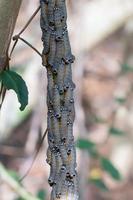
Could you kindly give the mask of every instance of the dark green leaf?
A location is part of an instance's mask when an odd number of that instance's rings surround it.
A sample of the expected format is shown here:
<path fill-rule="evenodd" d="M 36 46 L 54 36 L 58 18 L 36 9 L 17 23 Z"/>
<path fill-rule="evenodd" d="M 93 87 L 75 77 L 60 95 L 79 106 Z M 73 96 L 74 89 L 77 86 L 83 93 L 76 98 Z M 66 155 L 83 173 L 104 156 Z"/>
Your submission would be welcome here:
<path fill-rule="evenodd" d="M 113 135 L 119 135 L 117 136 L 121 135 L 120 136 L 125 134 L 123 131 L 117 128 L 113 127 L 112 126 L 109 130 L 109 133 Z"/>
<path fill-rule="evenodd" d="M 95 144 L 92 142 L 88 140 L 84 139 L 79 139 L 77 142 L 76 146 L 81 149 L 85 150 L 89 150 L 95 147 Z"/>
<path fill-rule="evenodd" d="M 90 179 L 89 181 L 97 187 L 104 191 L 108 191 L 108 189 L 103 180 L 99 178 L 100 179 Z"/>
<path fill-rule="evenodd" d="M 101 161 L 100 159 L 101 163 L 101 165 L 103 169 L 107 172 L 116 180 L 121 180 L 121 176 L 119 172 L 116 168 L 111 162 L 111 161 L 104 157 L 101 157 Z"/>
<path fill-rule="evenodd" d="M 38 191 L 37 196 L 40 200 L 45 200 L 46 198 L 46 191 L 42 189 Z"/>
<path fill-rule="evenodd" d="M 120 104 L 124 104 L 126 102 L 126 98 L 122 97 L 124 98 L 120 97 L 116 97 L 115 100 Z"/>
<path fill-rule="evenodd" d="M 128 65 L 128 64 L 125 63 L 121 65 L 121 69 L 122 73 L 124 73 L 133 72 L 133 67 Z"/>
<path fill-rule="evenodd" d="M 95 121 L 94 119 L 95 123 L 105 123 L 105 121 L 102 117 L 96 116 L 95 117 Z"/>
<path fill-rule="evenodd" d="M 18 102 L 19 101 L 21 105 L 20 110 L 24 110 L 26 106 L 28 103 L 28 90 L 25 82 L 20 75 L 15 72 L 8 70 L 6 70 L 0 73 L 0 79 L 5 87 L 6 88 L 9 90 L 10 89 L 14 90 L 16 93 L 18 98 Z"/>

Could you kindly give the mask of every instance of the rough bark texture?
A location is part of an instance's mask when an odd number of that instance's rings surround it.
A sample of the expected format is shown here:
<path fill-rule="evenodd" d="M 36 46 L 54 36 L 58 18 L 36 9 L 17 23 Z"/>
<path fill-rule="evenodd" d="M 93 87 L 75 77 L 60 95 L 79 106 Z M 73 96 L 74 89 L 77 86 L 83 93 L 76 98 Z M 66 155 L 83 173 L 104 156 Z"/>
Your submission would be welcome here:
<path fill-rule="evenodd" d="M 12 0 L 14 1 L 8 0 L 0 0 L 0 71 L 2 70 L 5 64 L 7 57 L 7 53 L 11 39 L 13 32 L 16 21 L 18 14 L 21 3 L 21 0 Z"/>
<path fill-rule="evenodd" d="M 52 187 L 51 200 L 59 199 L 62 200 L 78 200 L 78 178 L 76 170 L 76 151 L 74 142 L 73 131 L 73 124 L 75 116 L 74 102 L 73 93 L 75 86 L 72 80 L 72 73 L 71 64 L 74 60 L 74 56 L 72 55 L 71 50 L 67 28 L 66 22 L 67 18 L 67 14 L 66 9 L 65 0 L 40 0 L 41 8 L 41 26 L 43 34 L 42 35 L 42 39 L 44 47 L 43 52 L 43 64 L 47 69 L 47 76 L 48 80 L 47 93 L 48 119 L 48 142 L 49 146 L 47 152 L 47 161 L 50 166 L 50 175 L 48 180 L 51 187 Z"/>

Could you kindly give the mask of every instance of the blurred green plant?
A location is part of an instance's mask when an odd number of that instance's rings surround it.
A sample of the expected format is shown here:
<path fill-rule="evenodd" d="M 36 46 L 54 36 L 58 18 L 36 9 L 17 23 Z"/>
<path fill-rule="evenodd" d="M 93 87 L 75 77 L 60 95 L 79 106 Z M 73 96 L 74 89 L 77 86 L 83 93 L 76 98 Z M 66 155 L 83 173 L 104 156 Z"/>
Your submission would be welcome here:
<path fill-rule="evenodd" d="M 37 197 L 41 200 L 45 200 L 46 198 L 46 191 L 44 189 L 40 189 L 37 194 Z"/>
<path fill-rule="evenodd" d="M 5 88 L 9 90 L 11 89 L 14 90 L 17 95 L 18 99 L 18 100 L 20 103 L 21 104 L 20 109 L 22 111 L 24 110 L 28 103 L 28 90 L 25 82 L 20 75 L 13 71 L 9 70 L 5 70 L 0 73 L 0 81 Z"/>
<path fill-rule="evenodd" d="M 93 184 L 97 187 L 103 190 L 103 191 L 107 191 L 108 189 L 108 188 L 104 182 L 104 180 L 102 178 L 102 172 L 104 172 L 108 173 L 111 177 L 117 181 L 119 181 L 121 180 L 121 176 L 118 170 L 109 159 L 106 158 L 98 152 L 98 150 L 97 145 L 93 142 L 87 139 L 83 139 L 81 138 L 77 140 L 76 145 L 79 149 L 83 150 L 88 151 L 88 152 L 92 158 L 97 160 L 99 162 L 100 168 L 96 169 L 93 169 L 90 171 L 89 182 Z M 116 132 L 114 131 L 119 132 L 118 130 L 112 131 Z"/>
<path fill-rule="evenodd" d="M 128 65 L 127 63 L 123 63 L 121 66 L 121 73 L 123 74 L 131 72 L 133 72 L 133 67 Z"/>
<path fill-rule="evenodd" d="M 117 136 L 122 136 L 126 134 L 123 130 L 117 128 L 112 126 L 111 128 L 110 126 L 109 133 L 109 134 Z"/>

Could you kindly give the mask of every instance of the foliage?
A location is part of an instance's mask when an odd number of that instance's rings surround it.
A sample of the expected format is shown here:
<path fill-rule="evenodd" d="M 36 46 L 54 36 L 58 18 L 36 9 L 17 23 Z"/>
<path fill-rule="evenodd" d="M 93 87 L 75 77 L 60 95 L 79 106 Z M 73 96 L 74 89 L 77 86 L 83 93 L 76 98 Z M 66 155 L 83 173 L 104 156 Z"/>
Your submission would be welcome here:
<path fill-rule="evenodd" d="M 17 95 L 18 99 L 18 100 L 20 103 L 21 104 L 20 109 L 21 111 L 25 109 L 25 108 L 28 103 L 28 90 L 25 82 L 20 75 L 13 71 L 9 70 L 5 70 L 0 73 L 0 80 L 5 88 L 9 90 L 11 89 L 14 90 Z"/>
<path fill-rule="evenodd" d="M 104 157 L 98 152 L 97 145 L 91 141 L 89 140 L 79 138 L 77 142 L 77 146 L 79 149 L 88 151 L 92 157 L 98 161 L 101 168 L 100 170 L 98 169 L 94 169 L 90 171 L 89 182 L 92 183 L 99 188 L 105 191 L 109 190 L 108 189 L 102 178 L 102 172 L 104 172 L 104 171 L 109 174 L 112 178 L 118 181 L 121 180 L 121 176 L 118 170 L 117 169 L 110 160 Z M 120 134 L 118 130 L 116 129 L 112 129 L 112 133 L 113 131 L 117 133 L 118 132 Z"/>

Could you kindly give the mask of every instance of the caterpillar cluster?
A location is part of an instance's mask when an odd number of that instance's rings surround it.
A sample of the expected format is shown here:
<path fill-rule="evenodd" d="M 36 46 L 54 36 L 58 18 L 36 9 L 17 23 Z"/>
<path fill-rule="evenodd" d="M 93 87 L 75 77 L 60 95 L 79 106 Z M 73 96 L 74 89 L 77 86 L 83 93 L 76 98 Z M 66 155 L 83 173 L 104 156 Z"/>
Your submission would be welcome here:
<path fill-rule="evenodd" d="M 75 85 L 72 80 L 72 72 L 71 65 L 74 61 L 74 56 L 72 55 L 66 21 L 67 19 L 67 14 L 66 9 L 65 0 L 40 0 L 41 9 L 40 26 L 41 24 L 43 46 L 44 48 L 42 54 L 43 64 L 47 70 L 47 77 L 48 81 L 47 90 L 47 97 L 48 115 L 47 119 L 48 127 L 48 142 L 49 146 L 47 152 L 47 162 L 50 166 L 50 175 L 48 181 L 52 188 L 51 199 L 59 199 L 63 196 L 72 193 L 71 196 L 73 196 L 72 200 L 78 199 L 78 185 L 76 167 L 76 152 L 74 143 L 73 130 L 73 124 L 75 116 L 74 101 L 73 92 Z"/>

